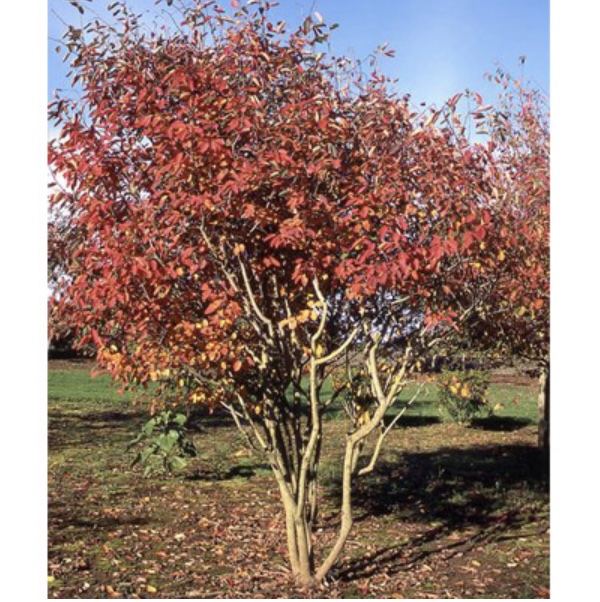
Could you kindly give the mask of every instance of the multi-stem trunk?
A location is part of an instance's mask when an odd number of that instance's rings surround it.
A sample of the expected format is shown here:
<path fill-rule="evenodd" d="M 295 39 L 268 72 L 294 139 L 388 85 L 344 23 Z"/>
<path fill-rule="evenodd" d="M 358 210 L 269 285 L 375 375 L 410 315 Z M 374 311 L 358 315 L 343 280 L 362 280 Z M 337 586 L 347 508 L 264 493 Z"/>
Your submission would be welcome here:
<path fill-rule="evenodd" d="M 356 443 L 350 434 L 347 439 L 342 478 L 342 494 L 341 517 L 340 529 L 336 542 L 328 555 L 315 574 L 315 581 L 319 583 L 323 581 L 333 566 L 337 561 L 345 545 L 353 524 L 352 509 L 352 476 L 355 463 Z"/>
<path fill-rule="evenodd" d="M 313 524 L 307 506 L 298 504 L 298 498 L 307 499 L 308 490 L 303 496 L 298 496 L 299 492 L 289 485 L 278 471 L 274 471 L 279 484 L 286 520 L 286 534 L 289 559 L 293 577 L 302 585 L 311 585 L 314 581 L 314 556 L 312 538 Z M 310 479 L 307 486 L 312 486 Z"/>
<path fill-rule="evenodd" d="M 278 483 L 285 514 L 287 546 L 291 570 L 294 577 L 301 585 L 308 586 L 314 582 L 314 555 L 312 535 L 316 505 L 316 486 L 317 470 L 320 454 L 321 429 L 322 425 L 320 414 L 316 414 L 316 422 L 309 423 L 309 434 L 300 447 L 288 444 L 294 438 L 271 437 L 270 440 L 273 444 L 269 454 L 274 474 Z M 290 414 L 288 418 L 292 421 L 286 430 L 290 432 L 296 431 L 302 427 L 302 423 Z M 274 426 L 270 431 L 275 432 Z"/>
<path fill-rule="evenodd" d="M 347 440 L 343 471 L 341 522 L 337 540 L 329 554 L 317 570 L 315 566 L 312 540 L 314 523 L 311 519 L 311 505 L 298 506 L 297 500 L 310 500 L 310 489 L 315 485 L 316 471 L 307 482 L 307 490 L 304 495 L 298 495 L 295 500 L 290 494 L 290 489 L 286 484 L 280 473 L 274 472 L 279 483 L 286 519 L 286 532 L 288 552 L 293 576 L 300 585 L 307 586 L 322 582 L 338 559 L 345 544 L 353 523 L 352 517 L 351 496 L 353 468 L 355 464 L 356 442 L 350 435 Z"/>

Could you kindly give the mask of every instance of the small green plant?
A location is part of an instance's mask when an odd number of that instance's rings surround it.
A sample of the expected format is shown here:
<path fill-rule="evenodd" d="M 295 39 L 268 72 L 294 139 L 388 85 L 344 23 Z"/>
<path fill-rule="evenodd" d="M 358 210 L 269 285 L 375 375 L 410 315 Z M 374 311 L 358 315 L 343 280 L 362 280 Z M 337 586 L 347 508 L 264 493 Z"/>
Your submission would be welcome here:
<path fill-rule="evenodd" d="M 140 444 L 146 444 L 137 454 L 133 460 L 131 466 L 141 464 L 144 468 L 144 476 L 162 473 L 169 473 L 186 467 L 188 458 L 197 456 L 197 450 L 193 442 L 188 436 L 186 427 L 187 417 L 184 413 L 177 413 L 171 410 L 163 410 L 155 415 L 144 424 L 139 435 L 128 444 L 128 450 Z"/>
<path fill-rule="evenodd" d="M 439 379 L 438 396 L 440 413 L 446 421 L 466 425 L 470 424 L 475 417 L 485 412 L 491 414 L 491 409 L 486 398 L 490 379 L 488 373 L 479 371 L 465 371 L 463 372 L 443 373 Z"/>

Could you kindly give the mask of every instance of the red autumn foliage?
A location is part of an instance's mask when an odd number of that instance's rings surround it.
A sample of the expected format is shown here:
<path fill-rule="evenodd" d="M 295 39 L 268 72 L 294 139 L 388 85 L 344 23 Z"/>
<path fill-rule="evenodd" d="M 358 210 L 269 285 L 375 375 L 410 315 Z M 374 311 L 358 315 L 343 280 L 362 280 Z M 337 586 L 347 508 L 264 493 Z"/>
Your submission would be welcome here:
<path fill-rule="evenodd" d="M 508 352 L 547 365 L 549 360 L 550 262 L 550 154 L 549 115 L 547 100 L 543 94 L 499 69 L 494 78 L 502 87 L 499 104 L 484 119 L 490 133 L 490 146 L 493 152 L 492 189 L 495 201 L 497 252 L 497 262 L 494 268 L 495 286 L 488 313 L 491 318 L 483 321 L 492 337 Z"/>
<path fill-rule="evenodd" d="M 345 356 L 347 365 L 359 363 L 371 381 L 375 408 L 371 419 L 358 418 L 349 434 L 344 472 L 345 491 L 355 473 L 363 439 L 380 425 L 419 356 L 491 302 L 499 249 L 507 248 L 513 234 L 496 227 L 498 208 L 494 194 L 506 168 L 487 147 L 469 142 L 455 113 L 457 95 L 442 111 L 420 116 L 391 91 L 390 83 L 375 71 L 367 78 L 355 76 L 346 59 L 327 58 L 315 50 L 329 30 L 323 22 L 307 19 L 299 30 L 288 35 L 283 25 L 270 23 L 268 3 L 237 9 L 233 18 L 209 1 L 184 10 L 184 22 L 174 31 L 147 33 L 132 14 L 121 12 L 115 27 L 100 22 L 68 33 L 69 50 L 81 94 L 77 100 L 59 98 L 50 105 L 50 117 L 60 128 L 60 136 L 49 145 L 49 165 L 60 181 L 50 200 L 55 215 L 67 216 L 68 230 L 63 231 L 63 277 L 54 288 L 52 318 L 73 328 L 81 345 L 96 348 L 99 362 L 127 386 L 138 387 L 156 381 L 155 400 L 225 405 L 270 462 L 280 486 L 286 512 L 292 569 L 303 581 L 322 580 L 341 551 L 351 525 L 350 498 L 343 498 L 341 538 L 317 571 L 310 536 L 314 518 L 314 486 L 319 458 L 322 413 L 332 400 L 322 398 L 322 385 Z M 346 394 L 352 379 L 351 369 L 333 396 Z"/>

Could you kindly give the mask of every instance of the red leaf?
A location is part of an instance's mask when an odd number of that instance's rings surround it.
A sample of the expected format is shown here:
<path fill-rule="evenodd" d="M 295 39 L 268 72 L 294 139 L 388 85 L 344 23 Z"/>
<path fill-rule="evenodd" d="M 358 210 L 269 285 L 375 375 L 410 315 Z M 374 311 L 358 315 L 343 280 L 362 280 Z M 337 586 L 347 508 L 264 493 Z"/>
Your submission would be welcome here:
<path fill-rule="evenodd" d="M 209 315 L 215 312 L 221 307 L 223 303 L 223 299 L 216 299 L 216 300 L 209 304 L 205 310 L 204 311 L 205 315 Z"/>

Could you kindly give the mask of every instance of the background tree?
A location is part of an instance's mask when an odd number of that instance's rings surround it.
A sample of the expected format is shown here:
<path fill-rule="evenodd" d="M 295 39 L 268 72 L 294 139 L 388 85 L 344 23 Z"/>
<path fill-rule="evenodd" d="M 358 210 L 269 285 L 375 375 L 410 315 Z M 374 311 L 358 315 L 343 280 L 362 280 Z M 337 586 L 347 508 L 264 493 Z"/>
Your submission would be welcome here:
<path fill-rule="evenodd" d="M 47 278 L 49 299 L 64 286 L 63 280 L 68 277 L 65 269 L 68 264 L 68 257 L 73 245 L 68 243 L 68 237 L 72 231 L 68 222 L 60 213 L 55 213 L 48 224 L 47 231 Z M 48 350 L 49 354 L 72 355 L 73 336 L 67 324 L 58 321 L 56 314 L 49 312 Z"/>
<path fill-rule="evenodd" d="M 99 20 L 67 32 L 65 43 L 81 93 L 77 99 L 57 98 L 49 112 L 61 134 L 49 146 L 50 165 L 59 182 L 51 197 L 52 212 L 68 217 L 64 271 L 52 301 L 52 318 L 73 328 L 80 346 L 94 346 L 99 362 L 128 388 L 146 388 L 153 381 L 152 408 L 173 401 L 226 407 L 254 450 L 268 460 L 282 495 L 291 572 L 304 584 L 322 581 L 337 561 L 352 527 L 352 480 L 372 470 L 390 426 L 383 421 L 424 354 L 459 328 L 482 302 L 481 266 L 490 256 L 485 242 L 492 225 L 488 149 L 468 142 L 455 111 L 458 94 L 444 110 L 418 115 L 390 91 L 389 82 L 375 70 L 368 76 L 356 72 L 347 59 L 326 58 L 317 48 L 330 31 L 320 18 L 307 18 L 299 30 L 288 34 L 284 23 L 269 22 L 269 3 L 236 8 L 233 17 L 211 2 L 179 6 L 181 26 L 149 32 L 122 4 L 113 4 L 115 26 Z M 327 554 L 314 554 L 318 472 L 323 436 L 322 415 L 336 399 L 345 399 L 350 424 L 344 441 L 342 497 L 339 534 Z M 324 394 L 334 375 L 333 392 Z"/>
<path fill-rule="evenodd" d="M 538 366 L 540 383 L 539 402 L 539 446 L 549 448 L 550 340 L 550 145 L 548 100 L 543 93 L 499 68 L 491 77 L 501 88 L 498 104 L 473 113 L 480 129 L 489 136 L 488 146 L 493 159 L 490 163 L 490 183 L 492 194 L 492 224 L 488 232 L 488 243 L 495 261 L 487 274 L 492 284 L 486 303 L 471 316 L 470 329 L 464 329 L 476 345 L 529 361 Z"/>

